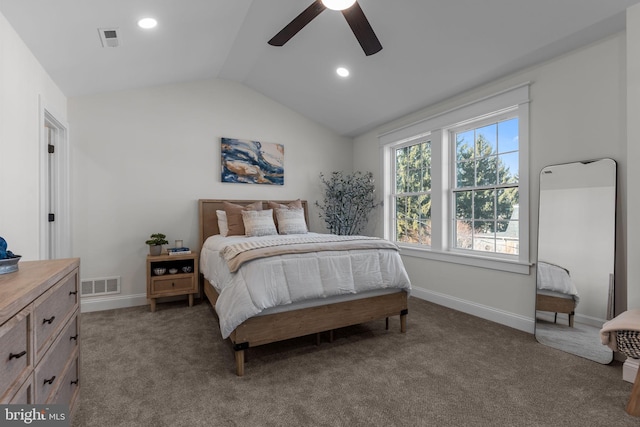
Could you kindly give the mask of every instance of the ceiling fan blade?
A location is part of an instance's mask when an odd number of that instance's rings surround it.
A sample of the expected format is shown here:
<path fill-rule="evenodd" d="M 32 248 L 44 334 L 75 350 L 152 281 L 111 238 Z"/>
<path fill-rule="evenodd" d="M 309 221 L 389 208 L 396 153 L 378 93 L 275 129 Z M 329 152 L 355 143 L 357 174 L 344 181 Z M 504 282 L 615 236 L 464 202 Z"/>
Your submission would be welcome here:
<path fill-rule="evenodd" d="M 317 0 L 295 18 L 267 43 L 274 46 L 282 46 L 323 11 L 327 8 L 322 4 L 321 0 Z"/>
<path fill-rule="evenodd" d="M 341 11 L 343 14 L 362 48 L 367 56 L 372 55 L 378 52 L 383 48 L 365 15 L 357 1 L 349 8 Z"/>

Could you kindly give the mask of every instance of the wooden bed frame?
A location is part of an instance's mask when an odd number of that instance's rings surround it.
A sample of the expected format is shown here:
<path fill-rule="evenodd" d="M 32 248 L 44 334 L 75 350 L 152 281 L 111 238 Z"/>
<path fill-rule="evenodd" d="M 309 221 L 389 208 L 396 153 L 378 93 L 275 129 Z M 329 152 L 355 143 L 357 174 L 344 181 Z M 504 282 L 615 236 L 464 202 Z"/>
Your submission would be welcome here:
<path fill-rule="evenodd" d="M 557 319 L 557 313 L 563 313 L 568 314 L 569 324 L 570 328 L 574 326 L 574 319 L 576 303 L 573 298 L 554 297 L 554 296 L 537 293 L 536 296 L 536 310 L 540 311 L 553 312 L 555 313 L 554 324 Z"/>
<path fill-rule="evenodd" d="M 406 320 L 408 312 L 408 293 L 402 292 L 307 308 L 250 318 L 237 327 L 229 337 L 235 351 L 236 373 L 239 377 L 244 375 L 245 352 L 248 348 L 292 338 L 315 334 L 319 342 L 319 333 L 374 320 L 385 318 L 388 326 L 388 318 L 395 315 L 400 315 L 400 328 L 402 333 L 406 332 Z M 216 210 L 223 210 L 223 200 L 199 199 L 199 231 L 200 249 L 207 237 L 219 233 Z M 218 297 L 217 291 L 200 275 L 203 282 L 204 293 L 214 308 Z M 228 200 L 229 202 L 241 205 L 245 205 L 255 202 L 255 200 Z M 306 201 L 302 201 L 306 220 L 308 225 L 308 206 Z M 287 204 L 292 201 L 275 201 L 276 203 Z M 267 202 L 263 202 L 264 208 L 268 208 Z"/>

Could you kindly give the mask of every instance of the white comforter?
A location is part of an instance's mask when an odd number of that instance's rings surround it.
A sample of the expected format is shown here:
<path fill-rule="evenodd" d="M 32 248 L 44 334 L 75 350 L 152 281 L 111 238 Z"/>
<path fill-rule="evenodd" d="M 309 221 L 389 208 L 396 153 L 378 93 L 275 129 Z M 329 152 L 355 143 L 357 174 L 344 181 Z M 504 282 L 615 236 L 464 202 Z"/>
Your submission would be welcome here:
<path fill-rule="evenodd" d="M 398 251 L 389 249 L 336 251 L 327 251 L 297 254 L 281 255 L 251 261 L 245 264 L 235 273 L 231 273 L 224 259 L 220 253 L 226 245 L 254 239 L 273 239 L 275 236 L 252 237 L 238 236 L 224 237 L 217 235 L 208 238 L 202 248 L 200 258 L 200 269 L 206 279 L 215 286 L 220 295 L 215 307 L 220 320 L 220 327 L 223 338 L 227 338 L 235 328 L 247 319 L 269 308 L 306 300 L 387 288 L 398 288 L 410 291 L 411 285 L 399 255 Z M 284 240 L 297 237 L 296 235 L 278 236 Z"/>

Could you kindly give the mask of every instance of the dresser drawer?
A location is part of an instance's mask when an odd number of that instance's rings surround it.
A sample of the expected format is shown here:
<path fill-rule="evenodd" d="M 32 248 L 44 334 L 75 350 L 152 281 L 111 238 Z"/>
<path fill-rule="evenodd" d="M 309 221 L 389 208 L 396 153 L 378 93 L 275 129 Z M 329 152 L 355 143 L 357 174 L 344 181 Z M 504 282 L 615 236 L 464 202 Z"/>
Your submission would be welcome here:
<path fill-rule="evenodd" d="M 170 278 L 162 279 L 152 279 L 152 294 L 156 295 L 165 294 L 170 294 L 174 292 L 179 292 L 183 293 L 185 291 L 192 290 L 195 292 L 197 291 L 194 286 L 194 281 L 192 277 L 186 277 L 182 278 L 178 278 L 174 279 Z"/>
<path fill-rule="evenodd" d="M 60 387 L 53 398 L 48 403 L 74 405 L 71 403 L 74 395 L 79 388 L 79 371 L 78 358 L 76 355 L 61 381 Z"/>
<path fill-rule="evenodd" d="M 58 388 L 61 382 L 64 369 L 74 351 L 77 347 L 78 338 L 77 317 L 73 317 L 67 326 L 54 343 L 50 350 L 35 369 L 35 393 L 36 403 L 46 403 L 50 398 L 52 392 Z"/>
<path fill-rule="evenodd" d="M 30 309 L 25 309 L 12 318 L 0 327 L 0 385 L 2 385 L 0 392 L 0 398 L 4 395 L 8 389 L 12 389 L 16 386 L 15 382 L 23 380 L 25 375 L 31 370 L 33 361 L 32 347 L 31 344 L 30 322 L 32 314 Z"/>
<path fill-rule="evenodd" d="M 32 373 L 9 402 L 9 404 L 32 404 L 35 402 L 34 397 L 34 386 L 33 373 Z"/>
<path fill-rule="evenodd" d="M 41 358 L 51 340 L 53 340 L 57 331 L 61 328 L 68 314 L 74 311 L 77 306 L 78 298 L 77 288 L 78 278 L 78 271 L 75 270 L 64 278 L 50 290 L 35 301 L 34 318 L 35 345 L 36 353 L 36 361 Z"/>

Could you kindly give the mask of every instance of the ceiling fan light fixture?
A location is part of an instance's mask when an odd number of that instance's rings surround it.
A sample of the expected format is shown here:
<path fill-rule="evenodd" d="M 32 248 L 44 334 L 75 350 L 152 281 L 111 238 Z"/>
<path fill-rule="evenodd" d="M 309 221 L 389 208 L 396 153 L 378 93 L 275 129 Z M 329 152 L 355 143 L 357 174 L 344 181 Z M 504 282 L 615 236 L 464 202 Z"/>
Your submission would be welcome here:
<path fill-rule="evenodd" d="M 308 24 L 316 18 L 321 13 L 327 9 L 339 10 L 345 19 L 363 50 L 366 56 L 373 55 L 381 50 L 382 46 L 368 20 L 359 4 L 356 0 L 315 0 L 273 37 L 267 43 L 272 46 L 282 46 L 286 43 Z"/>
<path fill-rule="evenodd" d="M 324 6 L 330 9 L 339 11 L 347 9 L 353 5 L 356 1 L 357 0 L 321 0 Z"/>

